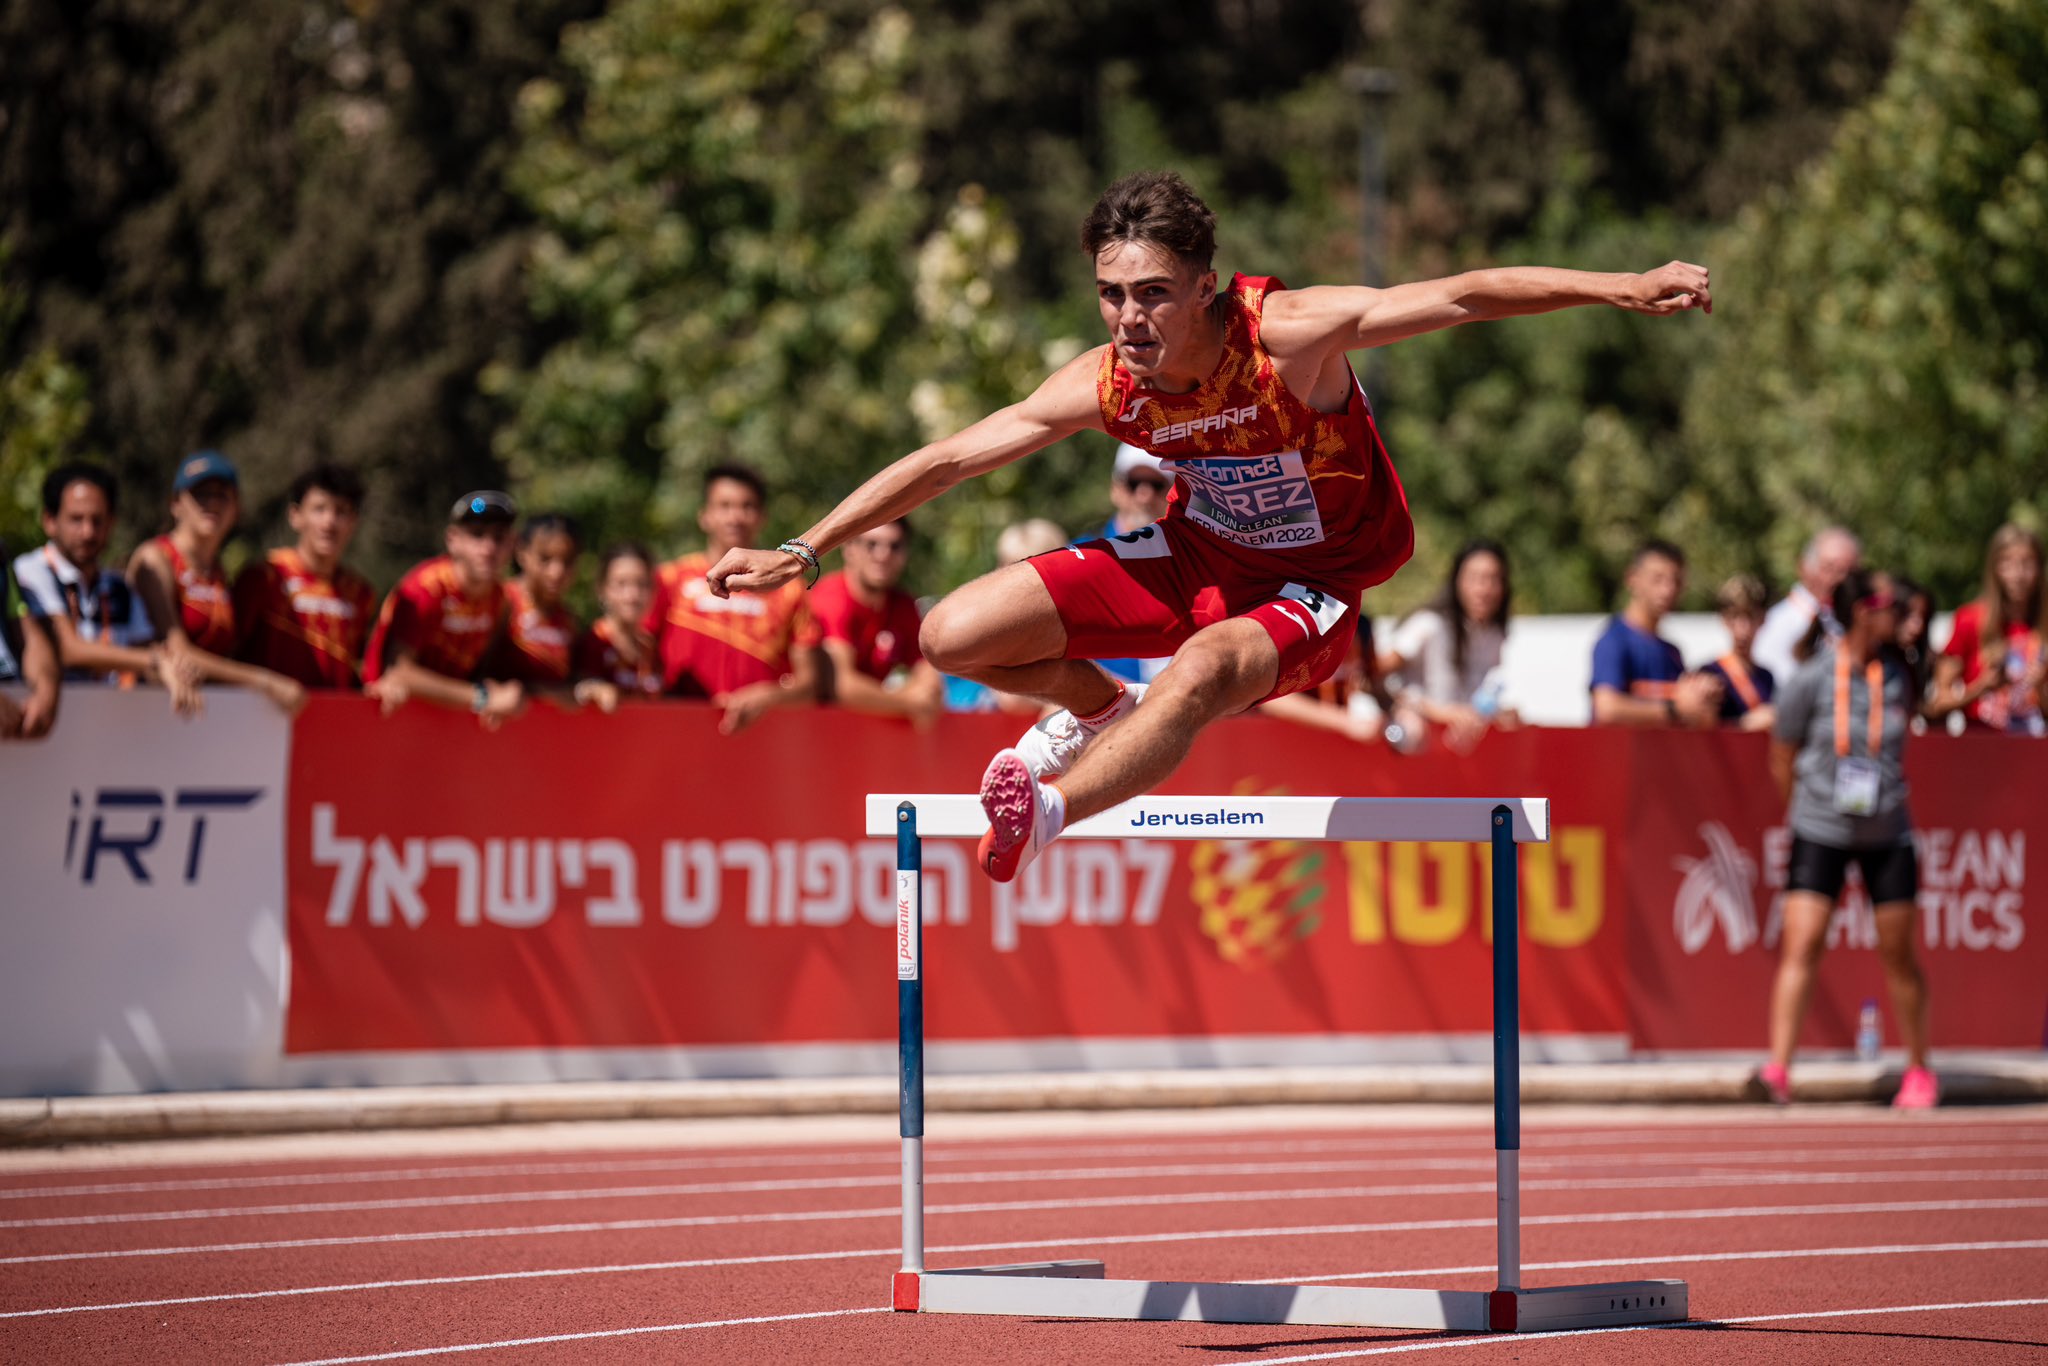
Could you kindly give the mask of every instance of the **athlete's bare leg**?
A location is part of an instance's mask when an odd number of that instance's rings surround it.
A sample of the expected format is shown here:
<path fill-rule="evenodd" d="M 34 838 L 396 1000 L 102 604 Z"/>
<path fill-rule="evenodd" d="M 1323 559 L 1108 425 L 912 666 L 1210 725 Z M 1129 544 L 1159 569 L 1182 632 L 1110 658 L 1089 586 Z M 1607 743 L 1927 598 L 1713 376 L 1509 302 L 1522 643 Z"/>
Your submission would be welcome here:
<path fill-rule="evenodd" d="M 921 652 L 940 671 L 1086 715 L 1099 712 L 1118 697 L 1118 686 L 1093 662 L 1062 659 L 1067 643 L 1066 631 L 1042 578 L 1027 564 L 1017 562 L 970 582 L 941 600 L 926 617 L 919 635 Z"/>
<path fill-rule="evenodd" d="M 1786 892 L 1782 905 L 1780 963 L 1774 980 L 1770 1009 L 1770 1049 L 1772 1061 L 1789 1068 L 1812 993 L 1815 974 L 1825 951 L 1827 927 L 1834 910 L 1833 900 L 1811 891 Z"/>
<path fill-rule="evenodd" d="M 1260 702 L 1275 685 L 1280 657 L 1271 636 L 1254 621 L 1227 619 L 1191 635 L 1151 685 L 1142 705 L 1104 729 L 1057 785 L 1065 799 L 1067 824 L 1091 816 L 1153 789 L 1185 759 L 1195 735 L 1212 722 Z"/>

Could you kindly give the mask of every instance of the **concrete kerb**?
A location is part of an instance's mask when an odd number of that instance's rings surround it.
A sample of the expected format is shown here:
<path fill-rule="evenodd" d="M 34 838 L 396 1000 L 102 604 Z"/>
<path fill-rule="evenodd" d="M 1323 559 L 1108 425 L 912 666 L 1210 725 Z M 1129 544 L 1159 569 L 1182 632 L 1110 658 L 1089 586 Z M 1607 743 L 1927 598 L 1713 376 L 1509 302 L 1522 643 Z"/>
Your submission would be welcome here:
<path fill-rule="evenodd" d="M 384 1087 L 0 1099 L 0 1146 L 42 1146 L 83 1142 L 622 1120 L 895 1113 L 898 1096 L 891 1078 L 705 1080 Z M 1130 1110 L 1289 1105 L 1483 1105 L 1491 1102 L 1491 1071 L 1480 1065 L 1206 1069 L 933 1077 L 927 1084 L 930 1109 L 961 1112 Z M 1521 1096 L 1525 1104 L 1729 1104 L 1758 1101 L 1751 1062 L 1631 1062 L 1627 1063 L 1524 1065 Z M 2048 1056 L 1937 1059 L 1947 1104 L 2048 1102 Z M 1795 1099 L 1811 1103 L 1886 1103 L 1897 1088 L 1898 1067 L 1875 1063 L 1813 1062 L 1795 1070 Z"/>

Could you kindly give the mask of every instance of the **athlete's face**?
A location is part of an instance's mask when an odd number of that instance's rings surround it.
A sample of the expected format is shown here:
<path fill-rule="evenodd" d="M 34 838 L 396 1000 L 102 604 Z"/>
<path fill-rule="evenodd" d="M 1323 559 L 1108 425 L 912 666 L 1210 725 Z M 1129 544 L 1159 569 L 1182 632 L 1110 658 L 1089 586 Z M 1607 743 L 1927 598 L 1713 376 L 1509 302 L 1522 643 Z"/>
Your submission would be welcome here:
<path fill-rule="evenodd" d="M 340 559 L 358 527 L 359 514 L 355 504 L 324 489 L 314 488 L 308 490 L 301 501 L 288 508 L 289 524 L 297 537 L 301 551 L 311 560 L 330 565 Z"/>
<path fill-rule="evenodd" d="M 1120 526 L 1133 530 L 1157 521 L 1166 514 L 1170 483 L 1162 472 L 1146 468 L 1138 468 L 1112 478 L 1111 501 Z"/>
<path fill-rule="evenodd" d="M 2033 597 L 2040 581 L 2041 565 L 2031 546 L 2023 543 L 2006 545 L 1999 553 L 1994 563 L 1994 574 L 2008 603 L 2025 604 Z"/>
<path fill-rule="evenodd" d="M 636 555 L 626 554 L 614 558 L 605 569 L 603 580 L 599 587 L 599 599 L 607 615 L 616 623 L 637 627 L 645 617 L 651 601 L 651 576 L 649 566 Z"/>
<path fill-rule="evenodd" d="M 530 536 L 517 552 L 521 576 L 536 603 L 543 607 L 553 607 L 560 603 L 573 577 L 577 548 L 575 541 L 560 531 L 543 531 Z"/>
<path fill-rule="evenodd" d="M 95 570 L 111 533 L 112 517 L 106 496 L 100 488 L 90 482 L 79 480 L 71 483 L 63 490 L 56 515 L 44 514 L 42 518 L 43 532 L 67 561 L 85 573 Z"/>
<path fill-rule="evenodd" d="M 707 538 L 707 547 L 714 560 L 728 550 L 753 546 L 764 522 L 764 513 L 760 500 L 746 484 L 734 479 L 715 479 L 707 489 L 698 517 L 699 526 Z"/>
<path fill-rule="evenodd" d="M 1822 601 L 1829 601 L 1834 590 L 1861 562 L 1860 545 L 1853 537 L 1838 533 L 1831 533 L 1823 536 L 1815 546 L 1811 564 L 1808 568 L 1808 588 Z"/>
<path fill-rule="evenodd" d="M 1459 567 L 1455 584 L 1455 594 L 1461 611 L 1467 620 L 1475 622 L 1492 622 L 1499 616 L 1504 596 L 1504 571 L 1500 559 L 1489 552 L 1479 551 L 1469 555 Z"/>
<path fill-rule="evenodd" d="M 905 528 L 899 524 L 890 524 L 870 531 L 847 542 L 842 550 L 848 575 L 868 592 L 885 592 L 896 587 L 907 568 L 908 538 Z"/>
<path fill-rule="evenodd" d="M 208 479 L 174 496 L 172 507 L 174 522 L 203 540 L 224 539 L 235 525 L 239 514 L 239 494 L 236 485 L 220 479 Z"/>
<path fill-rule="evenodd" d="M 1207 321 L 1209 308 L 1216 296 L 1216 272 L 1200 272 L 1163 249 L 1145 243 L 1127 241 L 1111 243 L 1095 259 L 1099 309 L 1120 360 L 1141 383 L 1160 379 L 1198 383 L 1205 375 L 1179 373 Z"/>
<path fill-rule="evenodd" d="M 1632 597 L 1656 619 L 1660 619 L 1674 608 L 1685 587 L 1685 572 L 1682 566 L 1663 555 L 1648 553 L 1628 575 L 1627 585 Z"/>
<path fill-rule="evenodd" d="M 502 522 L 469 521 L 449 526 L 446 535 L 446 550 L 470 592 L 479 592 L 503 577 L 511 558 L 513 545 L 510 526 Z"/>
<path fill-rule="evenodd" d="M 1740 657 L 1747 658 L 1764 615 L 1759 611 L 1743 609 L 1722 611 L 1721 618 L 1729 632 L 1733 650 Z"/>
<path fill-rule="evenodd" d="M 1899 622 L 1898 643 L 1903 647 L 1918 648 L 1923 645 L 1927 634 L 1932 607 L 1931 599 L 1924 593 L 1916 593 L 1901 600 L 1898 615 Z"/>

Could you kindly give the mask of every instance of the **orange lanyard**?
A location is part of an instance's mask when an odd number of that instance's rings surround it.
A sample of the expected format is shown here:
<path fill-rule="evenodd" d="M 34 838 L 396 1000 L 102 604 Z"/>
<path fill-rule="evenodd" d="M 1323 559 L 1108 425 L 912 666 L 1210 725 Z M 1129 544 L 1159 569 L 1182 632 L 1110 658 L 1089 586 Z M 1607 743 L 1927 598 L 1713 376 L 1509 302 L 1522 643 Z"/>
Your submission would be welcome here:
<path fill-rule="evenodd" d="M 1850 755 L 1849 725 L 1847 714 L 1849 703 L 1849 660 L 1845 650 L 1838 648 L 1836 652 L 1834 724 L 1835 734 L 1835 748 L 1838 758 Z M 1868 724 L 1868 755 L 1874 759 L 1879 755 L 1882 737 L 1883 671 L 1879 661 L 1874 657 L 1866 663 L 1865 674 L 1870 704 Z"/>
<path fill-rule="evenodd" d="M 1762 700 L 1752 680 L 1748 669 L 1736 655 L 1731 652 L 1718 661 L 1719 666 L 1744 703 L 1746 710 L 1753 710 L 1762 704 Z"/>

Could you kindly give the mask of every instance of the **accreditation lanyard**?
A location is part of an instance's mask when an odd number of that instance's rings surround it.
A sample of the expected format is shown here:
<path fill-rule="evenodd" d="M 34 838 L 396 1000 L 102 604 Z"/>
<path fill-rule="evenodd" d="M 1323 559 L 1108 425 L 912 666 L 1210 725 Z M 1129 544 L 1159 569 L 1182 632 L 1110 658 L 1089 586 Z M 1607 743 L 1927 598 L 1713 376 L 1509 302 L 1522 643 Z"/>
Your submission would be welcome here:
<path fill-rule="evenodd" d="M 1718 665 L 1745 705 L 1745 710 L 1753 710 L 1762 704 L 1762 699 L 1753 681 L 1748 668 L 1738 656 L 1731 652 L 1718 660 Z"/>
<path fill-rule="evenodd" d="M 75 626 L 83 624 L 86 588 L 82 574 L 77 582 L 67 581 L 62 575 L 58 559 L 47 542 L 42 548 L 43 556 L 58 584 L 66 609 L 66 613 Z M 110 644 L 112 629 L 110 595 L 103 590 L 95 598 L 100 628 L 97 639 Z"/>
<path fill-rule="evenodd" d="M 1849 661 L 1845 650 L 1836 651 L 1834 724 L 1835 751 L 1839 759 L 1850 755 L 1848 710 L 1849 704 Z M 1877 757 L 1881 746 L 1883 714 L 1883 670 L 1879 661 L 1873 657 L 1865 666 L 1865 677 L 1869 694 L 1868 738 L 1867 754 L 1873 759 Z"/>

